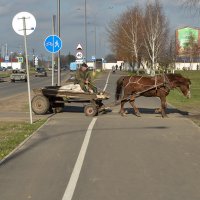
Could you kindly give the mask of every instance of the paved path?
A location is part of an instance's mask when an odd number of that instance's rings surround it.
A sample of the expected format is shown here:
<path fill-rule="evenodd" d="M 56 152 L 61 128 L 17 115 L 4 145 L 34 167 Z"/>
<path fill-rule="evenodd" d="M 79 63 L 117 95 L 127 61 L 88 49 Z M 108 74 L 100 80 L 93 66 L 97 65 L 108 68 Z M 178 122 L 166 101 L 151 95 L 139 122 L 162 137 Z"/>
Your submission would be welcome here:
<path fill-rule="evenodd" d="M 65 112 L 55 115 L 23 145 L 8 159 L 0 165 L 0 199 L 5 200 L 10 200 L 17 199 L 24 200 L 28 199 L 41 200 L 129 200 L 200 200 L 200 129 L 183 115 L 172 108 L 169 110 L 174 112 L 169 114 L 169 118 L 163 119 L 157 114 L 153 114 L 153 108 L 159 106 L 159 102 L 154 98 L 142 98 L 137 100 L 143 114 L 140 118 L 130 114 L 126 117 L 122 117 L 117 113 L 120 106 L 113 108 L 113 112 L 100 115 L 94 118 L 85 117 L 81 107 L 74 106 L 66 108 Z M 114 83 L 121 74 L 115 74 L 110 77 L 107 91 L 114 92 Z M 103 88 L 107 76 L 105 75 L 97 81 L 99 87 Z M 108 101 L 112 102 L 112 98 Z"/>

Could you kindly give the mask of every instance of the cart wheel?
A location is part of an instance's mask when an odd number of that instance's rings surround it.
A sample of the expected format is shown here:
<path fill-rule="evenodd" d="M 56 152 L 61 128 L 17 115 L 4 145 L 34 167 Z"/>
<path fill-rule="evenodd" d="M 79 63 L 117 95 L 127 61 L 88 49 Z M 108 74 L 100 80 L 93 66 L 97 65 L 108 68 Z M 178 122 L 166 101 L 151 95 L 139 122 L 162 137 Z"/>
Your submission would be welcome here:
<path fill-rule="evenodd" d="M 54 113 L 58 113 L 62 112 L 64 107 L 64 103 L 54 103 L 52 107 L 53 107 L 53 111 Z"/>
<path fill-rule="evenodd" d="M 52 106 L 50 106 L 48 111 L 49 113 L 53 113 L 54 112 Z"/>
<path fill-rule="evenodd" d="M 41 114 L 39 115 L 46 114 L 50 107 L 50 104 L 48 98 L 44 97 L 46 96 L 40 95 L 35 95 L 37 96 L 33 97 L 32 102 L 31 100 L 32 109 L 35 114 Z"/>
<path fill-rule="evenodd" d="M 54 109 L 54 113 L 61 113 L 63 109 L 63 107 L 55 107 Z"/>
<path fill-rule="evenodd" d="M 98 111 L 96 106 L 92 104 L 89 104 L 85 106 L 84 111 L 85 115 L 88 116 L 94 116 L 98 114 Z"/>

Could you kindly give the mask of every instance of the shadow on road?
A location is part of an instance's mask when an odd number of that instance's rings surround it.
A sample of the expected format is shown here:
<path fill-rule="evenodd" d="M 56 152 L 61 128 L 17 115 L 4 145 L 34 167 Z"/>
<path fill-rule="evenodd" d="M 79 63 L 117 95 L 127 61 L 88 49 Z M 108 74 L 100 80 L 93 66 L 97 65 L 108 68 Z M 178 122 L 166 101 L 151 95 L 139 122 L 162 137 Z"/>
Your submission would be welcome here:
<path fill-rule="evenodd" d="M 176 113 L 184 116 L 188 116 L 189 114 L 188 112 L 179 110 L 180 109 L 172 108 L 167 108 L 166 110 L 166 114 L 172 114 Z M 156 107 L 155 109 L 151 108 L 139 108 L 140 113 L 143 114 L 141 113 L 146 114 L 155 114 L 155 111 Z M 134 113 L 133 108 L 127 108 L 128 113 Z M 159 112 L 158 114 L 160 114 Z"/>
<path fill-rule="evenodd" d="M 84 113 L 84 106 L 83 105 L 81 106 L 82 105 L 74 106 L 68 105 L 70 106 L 65 106 L 62 111 L 63 112 L 67 112 L 80 113 Z"/>

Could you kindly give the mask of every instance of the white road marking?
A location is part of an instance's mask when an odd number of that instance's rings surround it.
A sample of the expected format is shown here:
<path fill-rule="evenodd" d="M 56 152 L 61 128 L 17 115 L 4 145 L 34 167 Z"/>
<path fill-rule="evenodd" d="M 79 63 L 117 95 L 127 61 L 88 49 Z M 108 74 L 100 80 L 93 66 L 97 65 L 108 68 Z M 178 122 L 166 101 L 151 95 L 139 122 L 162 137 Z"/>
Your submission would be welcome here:
<path fill-rule="evenodd" d="M 92 132 L 94 126 L 97 119 L 98 118 L 93 118 L 93 119 L 90 124 L 87 130 L 84 140 L 75 165 L 69 181 L 67 187 L 63 196 L 62 200 L 71 200 L 73 196 L 77 183 L 81 170 L 84 160 L 88 146 Z M 105 86 L 103 90 L 104 91 L 106 90 L 108 83 L 110 77 L 111 71 L 110 71 L 107 78 Z"/>
<path fill-rule="evenodd" d="M 107 78 L 105 86 L 103 90 L 104 92 L 106 90 L 108 83 L 108 81 L 110 77 L 111 71 L 110 71 Z"/>
<path fill-rule="evenodd" d="M 73 196 L 76 186 L 80 173 L 82 167 L 82 163 L 83 164 L 87 149 L 91 135 L 92 131 L 93 128 L 97 119 L 98 118 L 93 118 L 93 119 L 90 124 L 87 130 L 84 140 L 75 165 L 72 173 L 68 184 L 64 194 L 62 200 L 71 200 Z"/>

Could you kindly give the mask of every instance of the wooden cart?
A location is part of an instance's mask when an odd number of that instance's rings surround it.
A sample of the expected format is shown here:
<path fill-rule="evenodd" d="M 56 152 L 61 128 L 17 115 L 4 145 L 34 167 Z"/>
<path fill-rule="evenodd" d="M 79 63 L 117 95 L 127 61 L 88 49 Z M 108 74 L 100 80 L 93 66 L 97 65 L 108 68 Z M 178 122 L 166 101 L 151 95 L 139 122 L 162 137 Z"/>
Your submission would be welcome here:
<path fill-rule="evenodd" d="M 80 92 L 75 92 L 67 90 L 61 89 L 60 86 L 45 86 L 47 87 L 37 89 L 33 89 L 35 95 L 32 100 L 31 104 L 33 112 L 36 114 L 41 114 L 39 115 L 45 114 L 49 112 L 53 112 L 57 113 L 61 111 L 65 105 L 65 103 L 69 103 L 73 102 L 78 103 L 82 103 L 86 104 L 84 108 L 84 112 L 86 116 L 93 116 L 98 115 L 98 113 L 106 109 L 102 101 L 108 99 L 109 99 L 109 94 L 105 92 L 103 92 L 99 94 L 95 94 Z"/>

